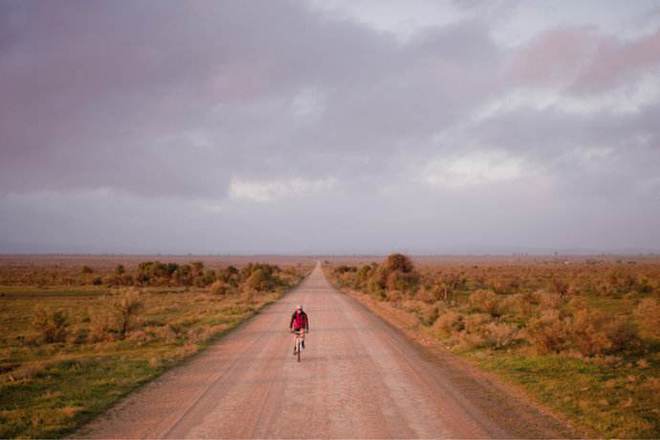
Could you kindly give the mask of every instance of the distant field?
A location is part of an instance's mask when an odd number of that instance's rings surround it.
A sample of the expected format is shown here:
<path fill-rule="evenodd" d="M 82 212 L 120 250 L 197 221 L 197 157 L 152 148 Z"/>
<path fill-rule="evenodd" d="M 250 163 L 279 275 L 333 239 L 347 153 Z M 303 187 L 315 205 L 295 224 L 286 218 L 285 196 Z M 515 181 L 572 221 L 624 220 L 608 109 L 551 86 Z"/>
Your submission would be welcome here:
<path fill-rule="evenodd" d="M 200 261 L 207 266 L 216 266 L 220 267 L 230 265 L 241 266 L 251 263 L 259 262 L 287 266 L 300 264 L 307 265 L 313 264 L 316 258 L 308 256 L 291 256 L 269 255 L 235 256 L 177 255 L 69 255 L 47 254 L 40 255 L 20 254 L 16 255 L 8 254 L 0 254 L 0 267 L 4 269 L 8 267 L 20 267 L 25 268 L 34 267 L 40 269 L 55 268 L 64 269 L 80 269 L 84 264 L 101 270 L 109 270 L 121 264 L 128 268 L 132 268 L 145 261 L 163 261 L 177 263 L 188 263 L 192 261 Z"/>
<path fill-rule="evenodd" d="M 410 259 L 399 254 L 383 259 L 364 257 L 327 258 L 326 273 L 335 284 L 420 341 L 441 346 L 469 359 L 481 367 L 525 388 L 531 396 L 596 436 L 635 438 L 659 438 L 660 431 L 660 257 L 414 257 Z"/>
<path fill-rule="evenodd" d="M 105 409 L 122 396 L 203 348 L 212 341 L 281 296 L 288 289 L 297 284 L 312 267 L 310 259 L 275 258 L 269 259 L 224 258 L 65 256 L 1 256 L 0 261 L 0 415 L 0 437 L 56 437 L 66 434 Z"/>

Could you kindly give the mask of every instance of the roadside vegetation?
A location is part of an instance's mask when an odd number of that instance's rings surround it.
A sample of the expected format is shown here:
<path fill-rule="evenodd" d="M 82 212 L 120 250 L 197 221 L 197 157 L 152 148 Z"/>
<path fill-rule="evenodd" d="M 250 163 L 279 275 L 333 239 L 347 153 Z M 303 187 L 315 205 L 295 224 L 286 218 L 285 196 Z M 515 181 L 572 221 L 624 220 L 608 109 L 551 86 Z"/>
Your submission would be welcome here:
<path fill-rule="evenodd" d="M 514 262 L 446 263 L 415 267 L 411 259 L 401 254 L 392 254 L 383 261 L 357 265 L 335 264 L 325 266 L 326 273 L 336 286 L 355 296 L 378 313 L 420 339 L 429 339 L 495 373 L 526 388 L 532 396 L 580 426 L 599 436 L 627 438 L 659 438 L 660 431 L 660 261 L 656 259 L 530 259 Z"/>
<path fill-rule="evenodd" d="M 285 291 L 298 283 L 311 268 L 303 266 L 280 267 L 269 264 L 252 263 L 241 266 L 206 267 L 201 261 L 183 264 L 148 261 L 131 267 L 95 268 L 90 266 L 50 268 L 28 265 L 0 265 L 0 426 L 0 438 L 51 438 L 65 435 L 107 408 L 121 397 L 207 346 L 212 341 L 280 297 Z"/>

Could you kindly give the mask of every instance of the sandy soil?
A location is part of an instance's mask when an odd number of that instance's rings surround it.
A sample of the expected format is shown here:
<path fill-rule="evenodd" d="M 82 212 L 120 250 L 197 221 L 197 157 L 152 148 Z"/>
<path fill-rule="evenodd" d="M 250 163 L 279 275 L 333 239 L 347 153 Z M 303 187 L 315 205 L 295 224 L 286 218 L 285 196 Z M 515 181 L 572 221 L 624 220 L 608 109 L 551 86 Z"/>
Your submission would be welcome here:
<path fill-rule="evenodd" d="M 298 288 L 191 361 L 167 373 L 130 396 L 77 433 L 77 437 L 110 438 L 498 438 L 564 437 L 572 435 L 567 428 L 523 401 L 464 369 L 449 357 L 428 354 L 352 298 L 333 290 L 318 267 Z M 310 318 L 311 329 L 301 363 L 297 363 L 292 353 L 293 339 L 286 329 L 290 315 L 296 303 L 303 303 Z"/>

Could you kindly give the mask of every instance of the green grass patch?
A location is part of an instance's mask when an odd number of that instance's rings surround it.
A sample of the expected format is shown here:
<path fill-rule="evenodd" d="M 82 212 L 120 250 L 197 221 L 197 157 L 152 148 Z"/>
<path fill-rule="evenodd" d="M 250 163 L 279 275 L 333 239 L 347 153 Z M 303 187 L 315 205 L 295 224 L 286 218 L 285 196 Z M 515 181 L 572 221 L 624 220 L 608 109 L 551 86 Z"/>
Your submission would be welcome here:
<path fill-rule="evenodd" d="M 543 403 L 567 415 L 599 433 L 605 433 L 611 437 L 644 438 L 656 438 L 660 429 L 658 409 L 660 404 L 657 393 L 652 392 L 657 385 L 657 364 L 643 368 L 622 361 L 617 364 L 604 361 L 600 364 L 596 362 L 556 355 L 540 356 L 490 352 L 487 357 L 471 355 L 481 367 L 499 374 L 514 382 L 522 385 Z"/>

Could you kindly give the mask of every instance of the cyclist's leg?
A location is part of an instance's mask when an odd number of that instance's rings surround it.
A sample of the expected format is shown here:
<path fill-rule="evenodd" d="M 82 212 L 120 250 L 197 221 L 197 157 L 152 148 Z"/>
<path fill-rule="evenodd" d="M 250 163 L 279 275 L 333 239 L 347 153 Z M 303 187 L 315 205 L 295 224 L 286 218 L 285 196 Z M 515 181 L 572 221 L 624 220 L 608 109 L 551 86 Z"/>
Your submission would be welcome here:
<path fill-rule="evenodd" d="M 295 330 L 293 331 L 294 341 L 294 349 L 293 351 L 294 355 L 296 354 L 298 345 L 298 340 L 300 336 L 300 330 Z"/>

